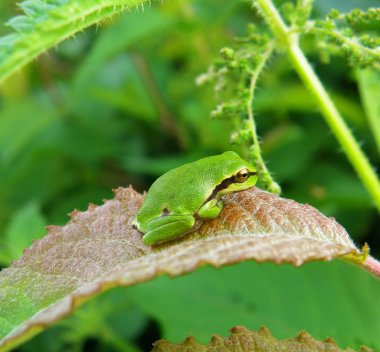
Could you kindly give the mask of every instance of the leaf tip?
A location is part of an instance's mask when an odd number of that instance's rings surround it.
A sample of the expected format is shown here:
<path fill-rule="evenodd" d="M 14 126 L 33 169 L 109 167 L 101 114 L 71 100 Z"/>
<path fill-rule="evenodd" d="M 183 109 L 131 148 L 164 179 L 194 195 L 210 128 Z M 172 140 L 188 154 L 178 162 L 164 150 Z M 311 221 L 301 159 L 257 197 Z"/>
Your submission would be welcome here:
<path fill-rule="evenodd" d="M 314 340 L 310 334 L 302 330 L 297 334 L 297 336 L 295 338 L 296 341 L 301 342 L 312 342 Z"/>
<path fill-rule="evenodd" d="M 232 334 L 236 334 L 245 333 L 249 331 L 246 327 L 238 325 L 238 326 L 233 327 L 228 331 Z"/>
<path fill-rule="evenodd" d="M 192 344 L 196 343 L 196 340 L 194 336 L 187 336 L 184 341 L 185 344 Z"/>
<path fill-rule="evenodd" d="M 369 256 L 370 250 L 369 245 L 366 243 L 362 246 L 361 251 L 357 250 L 351 252 L 345 255 L 344 254 L 344 258 L 356 264 L 362 264 L 366 261 Z"/>
<path fill-rule="evenodd" d="M 72 212 L 68 213 L 68 217 L 69 216 L 71 220 L 75 220 L 80 213 L 81 212 L 77 209 L 74 209 Z"/>
<path fill-rule="evenodd" d="M 115 189 L 112 190 L 118 200 L 129 199 L 137 197 L 141 195 L 133 189 L 132 185 L 127 186 L 129 187 L 119 187 Z"/>
<path fill-rule="evenodd" d="M 331 337 L 327 337 L 324 341 L 325 343 L 330 344 L 336 346 L 338 346 L 336 341 Z"/>
<path fill-rule="evenodd" d="M 211 345 L 219 345 L 223 344 L 224 337 L 223 339 L 221 336 L 217 335 L 212 335 L 211 341 Z"/>
<path fill-rule="evenodd" d="M 259 334 L 263 336 L 270 337 L 272 337 L 272 335 L 268 327 L 264 325 L 263 326 L 262 325 L 258 331 Z M 248 332 L 248 329 L 247 330 Z"/>
<path fill-rule="evenodd" d="M 365 242 L 362 248 L 362 253 L 364 257 L 364 260 L 363 261 L 368 258 L 370 252 L 370 248 L 367 242 Z"/>
<path fill-rule="evenodd" d="M 53 235 L 61 232 L 62 227 L 61 226 L 53 225 L 48 225 L 46 226 L 45 227 L 46 231 L 47 229 L 48 234 L 53 234 Z"/>
<path fill-rule="evenodd" d="M 96 209 L 97 207 L 97 205 L 93 203 L 89 203 L 87 209 L 87 211 L 91 211 L 90 212 Z"/>

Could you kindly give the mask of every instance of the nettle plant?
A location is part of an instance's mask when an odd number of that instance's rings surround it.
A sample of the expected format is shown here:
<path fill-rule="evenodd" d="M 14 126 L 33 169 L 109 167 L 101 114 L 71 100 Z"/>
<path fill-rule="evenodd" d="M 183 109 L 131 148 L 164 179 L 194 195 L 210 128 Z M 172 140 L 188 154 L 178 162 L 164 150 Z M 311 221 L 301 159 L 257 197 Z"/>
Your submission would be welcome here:
<path fill-rule="evenodd" d="M 147 246 L 141 240 L 141 234 L 132 228 L 132 222 L 145 197 L 130 188 L 120 188 L 115 191 L 115 198 L 99 206 L 92 205 L 84 212 L 74 211 L 65 227 L 49 226 L 47 235 L 25 251 L 22 257 L 0 273 L 0 351 L 9 350 L 71 313 L 79 306 L 101 292 L 117 286 L 128 286 L 147 281 L 159 275 L 179 276 L 190 272 L 206 264 L 217 267 L 247 260 L 260 262 L 289 263 L 296 266 L 312 261 L 324 261 L 339 258 L 346 262 L 355 264 L 380 278 L 380 265 L 369 253 L 368 245 L 358 249 L 347 233 L 335 220 L 324 216 L 312 207 L 279 197 L 280 187 L 273 179 L 263 159 L 256 130 L 254 113 L 256 88 L 261 75 L 271 63 L 271 58 L 276 55 L 288 56 L 295 71 L 313 97 L 322 115 L 371 197 L 375 206 L 380 210 L 380 184 L 377 176 L 305 55 L 300 43 L 305 38 L 313 43 L 309 47 L 326 63 L 332 55 L 344 56 L 355 68 L 366 68 L 367 77 L 375 76 L 380 67 L 380 35 L 369 24 L 380 20 L 380 9 L 357 10 L 347 13 L 332 11 L 323 19 L 310 19 L 314 1 L 306 0 L 285 4 L 279 9 L 269 0 L 254 0 L 251 5 L 265 21 L 248 26 L 246 37 L 237 38 L 231 47 L 221 49 L 221 58 L 211 65 L 208 71 L 197 78 L 199 84 L 207 82 L 213 83 L 218 104 L 211 115 L 216 118 L 231 118 L 238 122 L 232 137 L 233 142 L 242 144 L 248 158 L 259 170 L 261 187 L 268 191 L 256 188 L 226 196 L 224 210 L 218 218 L 204 223 L 198 231 L 174 241 L 157 246 Z M 144 0 L 89 0 L 85 1 L 65 0 L 38 0 L 19 3 L 24 14 L 8 21 L 14 32 L 0 39 L 0 80 L 4 81 L 24 65 L 65 39 L 91 25 L 148 3 Z M 203 345 L 190 338 L 178 345 L 162 341 L 155 345 L 154 351 L 204 351 L 222 346 L 227 350 L 251 351 L 253 345 L 263 345 L 262 351 L 282 349 L 292 351 L 341 350 L 333 340 L 317 341 L 304 332 L 289 340 L 276 341 L 265 327 L 256 333 L 238 326 L 228 339 L 214 337 L 209 345 Z M 364 337 L 352 338 L 379 349 L 378 322 L 372 324 Z M 378 126 L 378 110 L 371 108 L 368 118 L 380 150 L 380 132 Z M 366 99 L 376 99 L 376 93 L 371 93 Z M 375 280 L 370 285 L 378 286 L 379 282 Z M 364 352 L 372 349 L 361 346 Z M 371 275 L 362 280 L 373 280 Z"/>

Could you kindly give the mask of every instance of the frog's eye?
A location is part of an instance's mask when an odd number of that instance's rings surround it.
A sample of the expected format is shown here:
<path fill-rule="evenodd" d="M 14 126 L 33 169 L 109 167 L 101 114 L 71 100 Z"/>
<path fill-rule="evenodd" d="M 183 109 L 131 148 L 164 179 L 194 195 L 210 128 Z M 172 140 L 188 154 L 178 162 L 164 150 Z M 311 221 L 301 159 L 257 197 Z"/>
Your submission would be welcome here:
<path fill-rule="evenodd" d="M 248 178 L 250 174 L 249 170 L 247 169 L 241 169 L 235 176 L 235 181 L 239 183 L 241 183 L 245 182 Z"/>

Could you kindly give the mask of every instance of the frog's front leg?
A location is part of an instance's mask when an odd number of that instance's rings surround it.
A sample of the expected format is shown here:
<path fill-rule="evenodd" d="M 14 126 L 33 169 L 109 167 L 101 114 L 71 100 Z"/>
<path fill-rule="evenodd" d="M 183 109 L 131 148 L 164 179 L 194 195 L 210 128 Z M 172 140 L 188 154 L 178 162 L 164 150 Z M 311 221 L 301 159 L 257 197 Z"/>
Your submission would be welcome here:
<path fill-rule="evenodd" d="M 203 205 L 198 212 L 198 216 L 201 218 L 208 219 L 212 219 L 217 218 L 222 210 L 224 205 L 222 200 L 213 199 Z"/>
<path fill-rule="evenodd" d="M 190 215 L 169 215 L 157 218 L 150 221 L 144 230 L 145 233 L 141 240 L 148 245 L 153 245 L 172 240 L 181 236 L 189 232 L 193 228 L 195 224 L 195 220 L 194 216 Z"/>

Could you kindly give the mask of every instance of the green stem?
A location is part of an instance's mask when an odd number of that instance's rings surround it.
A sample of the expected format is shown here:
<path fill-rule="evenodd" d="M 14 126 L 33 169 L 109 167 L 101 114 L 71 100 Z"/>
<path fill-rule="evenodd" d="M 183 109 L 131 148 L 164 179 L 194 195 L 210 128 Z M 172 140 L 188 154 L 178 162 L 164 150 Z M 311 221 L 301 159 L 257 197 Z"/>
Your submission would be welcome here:
<path fill-rule="evenodd" d="M 272 179 L 264 161 L 262 157 L 261 149 L 259 141 L 258 142 L 256 127 L 253 110 L 253 102 L 255 93 L 255 89 L 257 85 L 257 81 L 263 70 L 274 49 L 274 43 L 270 42 L 267 47 L 254 71 L 249 71 L 250 75 L 249 95 L 246 103 L 246 107 L 248 115 L 248 119 L 252 137 L 254 149 L 254 154 L 257 161 L 260 174 L 265 174 L 269 180 L 270 184 L 270 190 L 276 194 L 280 194 L 281 192 L 280 186 Z"/>
<path fill-rule="evenodd" d="M 284 22 L 271 0 L 256 0 L 256 4 L 276 36 L 284 42 L 289 55 L 299 76 L 314 96 L 326 121 L 337 139 L 370 195 L 371 195 L 376 206 L 380 212 L 380 183 L 378 178 L 365 155 L 359 146 L 353 135 L 347 126 L 307 59 L 299 46 L 298 39 L 298 34 L 291 32 Z"/>
<path fill-rule="evenodd" d="M 104 341 L 108 342 L 109 345 L 113 347 L 113 350 L 123 352 L 138 352 L 141 350 L 138 348 L 133 344 L 127 340 L 122 338 L 115 333 L 114 330 L 109 327 L 107 323 L 103 322 L 105 323 L 101 324 L 101 328 L 99 332 L 100 335 Z"/>
<path fill-rule="evenodd" d="M 377 50 L 372 48 L 367 47 L 352 39 L 345 36 L 337 30 L 333 31 L 327 30 L 323 28 L 321 28 L 313 27 L 313 22 L 309 22 L 310 27 L 309 33 L 314 33 L 318 34 L 318 33 L 334 38 L 338 43 L 342 43 L 346 44 L 350 48 L 359 50 L 369 56 L 376 58 L 376 60 L 380 60 L 380 51 Z"/>

